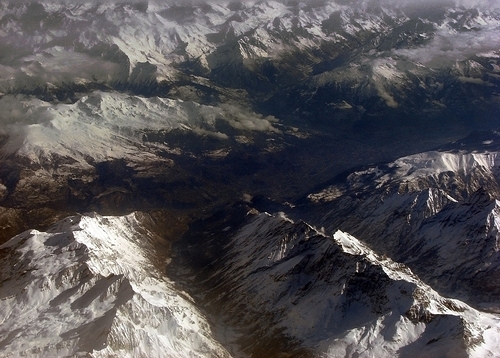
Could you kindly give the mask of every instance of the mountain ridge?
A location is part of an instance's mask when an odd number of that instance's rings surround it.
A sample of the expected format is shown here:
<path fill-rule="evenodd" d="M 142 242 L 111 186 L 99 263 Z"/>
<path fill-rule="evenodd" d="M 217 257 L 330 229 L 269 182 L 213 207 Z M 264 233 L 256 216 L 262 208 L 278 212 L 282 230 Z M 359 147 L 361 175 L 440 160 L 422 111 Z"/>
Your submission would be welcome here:
<path fill-rule="evenodd" d="M 192 295 L 204 304 L 211 313 L 223 320 L 222 326 L 243 331 L 243 338 L 236 341 L 244 344 L 245 352 L 253 356 L 277 355 L 282 352 L 308 356 L 354 356 L 358 353 L 388 356 L 398 353 L 402 356 L 427 355 L 435 356 L 459 347 L 455 342 L 447 348 L 432 348 L 432 336 L 428 336 L 427 348 L 416 343 L 411 349 L 413 324 L 422 323 L 439 326 L 440 314 L 459 314 L 463 306 L 457 301 L 439 298 L 437 303 L 432 303 L 437 293 L 423 284 L 406 266 L 380 256 L 348 234 L 338 231 L 331 237 L 326 236 L 304 222 L 295 223 L 283 216 L 252 212 L 240 229 L 235 232 L 233 227 L 224 227 L 234 221 L 226 218 L 219 222 L 215 217 L 208 225 L 211 234 L 201 247 L 182 240 L 175 244 L 188 271 L 180 273 L 179 280 L 187 276 Z M 403 327 L 393 329 L 402 333 L 399 339 L 385 337 L 384 348 L 378 341 L 383 330 L 392 325 Z M 198 256 L 205 254 L 212 259 L 205 266 L 189 268 L 191 262 L 205 262 Z M 386 284 L 398 286 L 402 297 L 395 299 L 396 292 L 385 294 Z M 277 332 L 262 327 L 264 321 L 276 326 Z M 404 306 L 411 295 L 412 291 L 415 303 Z M 467 355 L 483 354 L 471 347 Z M 388 318 L 400 314 L 404 317 L 399 323 L 397 318 Z M 306 352 L 296 348 L 297 343 L 300 347 L 307 347 Z M 284 333 L 286 338 L 271 338 Z M 211 249 L 218 253 L 216 257 L 210 254 Z M 478 342 L 470 336 L 472 346 Z M 385 317 L 385 324 L 378 325 L 375 321 L 383 322 Z M 262 316 L 262 311 L 272 313 Z M 250 337 L 255 336 L 260 337 L 254 341 Z"/>
<path fill-rule="evenodd" d="M 155 265 L 155 256 L 163 256 L 158 245 L 163 245 L 160 237 L 142 227 L 134 214 L 123 217 L 103 217 L 95 214 L 67 218 L 55 225 L 46 233 L 33 230 L 19 235 L 1 246 L 2 274 L 2 331 L 11 333 L 1 342 L 2 353 L 9 357 L 24 354 L 40 357 L 50 355 L 68 356 L 87 354 L 97 357 L 146 355 L 160 357 L 165 355 L 203 357 L 207 354 L 227 358 L 227 352 L 211 338 L 208 324 L 186 293 L 177 291 L 172 284 Z"/>
<path fill-rule="evenodd" d="M 108 356 L 114 354 L 141 354 L 161 356 L 168 352 L 176 356 L 231 356 L 287 353 L 309 356 L 326 355 L 352 355 L 361 350 L 384 356 L 397 353 L 402 356 L 450 353 L 477 357 L 493 353 L 498 332 L 498 316 L 479 312 L 459 301 L 442 297 L 419 280 L 406 266 L 380 256 L 349 234 L 338 231 L 331 237 L 325 236 L 304 221 L 295 223 L 281 214 L 275 216 L 250 210 L 243 224 L 238 218 L 212 221 L 212 225 L 226 225 L 229 220 L 241 227 L 214 231 L 212 235 L 228 235 L 229 240 L 222 248 L 222 254 L 212 260 L 201 282 L 173 255 L 154 247 L 164 241 L 141 225 L 142 218 L 137 213 L 122 217 L 106 217 L 90 214 L 65 219 L 46 232 L 28 231 L 2 245 L 2 288 L 13 284 L 10 295 L 2 298 L 3 325 L 21 327 L 1 343 L 4 353 L 14 355 L 24 350 L 32 355 L 88 353 L 92 356 Z M 210 239 L 190 250 L 202 253 L 206 246 L 221 244 Z M 334 310 L 324 305 L 325 292 L 339 306 Z M 72 320 L 63 319 L 63 312 L 81 312 Z M 396 335 L 381 346 L 379 340 L 391 331 Z M 203 315 L 208 315 L 215 337 L 211 339 L 209 325 Z M 109 322 L 109 331 L 102 330 L 103 322 Z M 167 277 L 160 271 L 167 262 Z M 37 332 L 33 339 L 26 340 L 31 331 Z M 143 331 L 144 324 L 158 329 Z M 269 341 L 271 332 L 282 332 Z M 219 323 L 227 328 L 221 336 Z M 154 320 L 148 323 L 153 317 L 145 311 L 155 311 Z M 454 339 L 464 340 L 462 349 Z M 231 347 L 232 353 L 225 351 L 222 346 Z M 204 307 L 201 317 L 197 306 Z M 21 273 L 26 280 L 15 278 Z M 103 338 L 90 339 L 93 334 Z M 12 259 L 17 263 L 8 267 Z M 226 284 L 234 288 L 226 291 Z M 249 327 L 257 330 L 250 334 Z M 79 317 L 88 323 L 83 325 Z"/>
<path fill-rule="evenodd" d="M 493 283 L 498 276 L 496 266 L 498 251 L 498 230 L 495 226 L 498 201 L 498 180 L 497 133 L 492 133 L 481 151 L 455 150 L 428 152 L 402 158 L 392 163 L 353 172 L 338 184 L 308 196 L 311 205 L 306 216 L 319 227 L 323 226 L 330 232 L 339 228 L 352 232 L 367 244 L 394 259 L 408 264 L 422 278 L 448 294 L 453 293 L 463 295 L 462 299 L 479 304 L 494 310 L 496 300 L 490 293 L 495 290 Z M 470 274 L 466 273 L 468 267 L 472 268 Z M 482 304 L 480 296 L 486 299 Z"/>

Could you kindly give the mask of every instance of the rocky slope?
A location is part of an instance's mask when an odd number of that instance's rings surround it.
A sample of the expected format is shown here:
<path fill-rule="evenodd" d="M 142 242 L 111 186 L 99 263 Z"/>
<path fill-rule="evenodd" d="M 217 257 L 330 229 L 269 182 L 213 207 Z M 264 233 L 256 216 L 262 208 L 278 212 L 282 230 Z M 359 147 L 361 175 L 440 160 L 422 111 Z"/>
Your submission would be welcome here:
<path fill-rule="evenodd" d="M 316 204 L 307 205 L 306 214 L 318 227 L 324 226 L 327 231 L 342 229 L 351 232 L 377 251 L 408 265 L 423 279 L 439 291 L 489 309 L 498 309 L 499 277 L 499 183 L 498 133 L 479 133 L 451 146 L 457 148 L 423 153 L 401 158 L 394 162 L 353 172 L 326 189 L 308 196 L 309 201 Z M 467 147 L 478 149 L 471 152 Z"/>
<path fill-rule="evenodd" d="M 228 215 L 209 218 L 205 226 L 207 239 L 201 242 L 191 237 L 175 243 L 174 253 L 166 242 L 155 233 L 152 218 L 139 212 L 118 218 L 91 214 L 66 218 L 45 232 L 33 230 L 19 235 L 1 246 L 0 267 L 2 296 L 0 330 L 6 334 L 0 344 L 4 356 L 73 356 L 86 354 L 93 357 L 124 356 L 180 357 L 299 356 L 440 356 L 448 354 L 475 357 L 494 356 L 499 346 L 500 328 L 498 316 L 477 311 L 460 301 L 443 297 L 419 279 L 408 267 L 378 255 L 354 237 L 340 231 L 329 237 L 304 222 L 294 222 L 283 216 L 257 212 L 240 205 Z"/>
<path fill-rule="evenodd" d="M 228 353 L 212 336 L 208 322 L 191 298 L 184 292 L 178 290 L 164 274 L 164 264 L 168 258 L 168 248 L 163 240 L 144 226 L 144 215 L 132 214 L 122 217 L 103 217 L 96 214 L 65 218 L 46 232 L 33 230 L 19 235 L 0 247 L 0 286 L 1 298 L 0 311 L 1 353 L 6 357 L 25 355 L 33 357 L 88 355 L 94 357 L 108 357 L 112 356 L 133 357 L 141 356 L 156 357 L 229 357 Z"/>
<path fill-rule="evenodd" d="M 489 121 L 497 102 L 495 94 L 498 88 L 498 29 L 500 17 L 495 6 L 459 7 L 449 4 L 412 8 L 404 4 L 397 6 L 385 2 L 358 1 L 354 4 L 324 1 L 309 2 L 249 1 L 245 2 L 191 4 L 137 3 L 79 3 L 65 2 L 8 4 L 1 7 L 2 56 L 0 60 L 2 75 L 0 86 L 5 93 L 26 93 L 48 100 L 76 101 L 80 93 L 99 88 L 111 88 L 147 95 L 168 95 L 212 103 L 224 97 L 228 88 L 248 91 L 252 104 L 276 116 L 333 122 L 338 126 L 348 119 L 349 125 L 355 119 L 371 122 L 374 116 L 396 117 L 401 114 L 412 115 L 411 108 L 422 107 L 433 118 L 463 119 L 471 114 L 483 113 L 482 125 Z"/>
<path fill-rule="evenodd" d="M 226 3 L 92 2 L 53 1 L 7 3 L 0 5 L 0 191 L 0 240 L 4 241 L 30 227 L 45 227 L 71 213 L 95 210 L 115 215 L 140 209 L 203 207 L 219 198 L 225 203 L 245 194 L 270 196 L 291 201 L 337 174 L 358 165 L 391 160 L 455 140 L 478 128 L 497 128 L 498 89 L 498 28 L 500 20 L 496 6 L 454 6 L 447 4 L 425 9 L 385 2 L 356 1 L 355 6 L 344 2 L 247 1 Z"/>
<path fill-rule="evenodd" d="M 217 322 L 215 334 L 223 342 L 227 342 L 253 357 L 278 356 L 347 357 L 368 356 L 434 357 L 447 355 L 460 356 L 494 356 L 499 346 L 498 317 L 476 311 L 460 301 L 443 297 L 423 282 L 406 266 L 378 255 L 351 235 L 340 231 L 331 236 L 325 235 L 304 222 L 293 222 L 282 215 L 273 215 L 251 211 L 245 215 L 242 209 L 233 208 L 233 213 L 211 217 L 203 226 L 208 238 L 201 243 L 194 237 L 175 243 L 176 255 L 170 268 L 177 280 L 186 284 L 186 288 Z"/>

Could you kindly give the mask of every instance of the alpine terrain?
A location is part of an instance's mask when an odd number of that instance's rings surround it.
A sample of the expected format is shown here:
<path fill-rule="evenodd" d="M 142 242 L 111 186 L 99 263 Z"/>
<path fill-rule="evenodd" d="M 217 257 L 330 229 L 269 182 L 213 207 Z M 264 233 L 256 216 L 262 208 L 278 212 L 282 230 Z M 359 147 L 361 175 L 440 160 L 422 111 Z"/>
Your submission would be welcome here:
<path fill-rule="evenodd" d="M 0 2 L 0 356 L 5 357 L 428 357 L 500 357 L 500 6 L 494 0 L 365 0 L 131 1 L 15 0 Z"/>

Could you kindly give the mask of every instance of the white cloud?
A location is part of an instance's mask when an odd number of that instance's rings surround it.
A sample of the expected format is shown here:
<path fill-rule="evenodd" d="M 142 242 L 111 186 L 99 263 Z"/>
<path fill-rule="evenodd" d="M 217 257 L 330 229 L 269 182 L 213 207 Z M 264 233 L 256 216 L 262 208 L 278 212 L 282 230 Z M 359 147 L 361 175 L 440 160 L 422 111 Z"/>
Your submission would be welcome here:
<path fill-rule="evenodd" d="M 395 54 L 406 57 L 414 61 L 434 67 L 439 67 L 448 65 L 452 62 L 463 60 L 469 58 L 473 55 L 477 55 L 500 50 L 500 42 L 499 29 L 495 27 L 493 28 L 485 28 L 475 31 L 453 33 L 445 29 L 438 31 L 432 41 L 425 46 L 413 49 L 406 49 L 396 50 Z"/>
<path fill-rule="evenodd" d="M 279 121 L 273 116 L 265 117 L 261 115 L 233 104 L 222 104 L 221 107 L 223 110 L 223 117 L 228 123 L 232 127 L 236 129 L 243 130 L 270 132 L 281 132 L 273 125 Z"/>
<path fill-rule="evenodd" d="M 229 136 L 227 134 L 217 131 L 212 131 L 198 127 L 193 127 L 192 130 L 195 134 L 202 136 L 206 136 L 215 138 L 223 140 L 225 140 L 229 139 Z"/>

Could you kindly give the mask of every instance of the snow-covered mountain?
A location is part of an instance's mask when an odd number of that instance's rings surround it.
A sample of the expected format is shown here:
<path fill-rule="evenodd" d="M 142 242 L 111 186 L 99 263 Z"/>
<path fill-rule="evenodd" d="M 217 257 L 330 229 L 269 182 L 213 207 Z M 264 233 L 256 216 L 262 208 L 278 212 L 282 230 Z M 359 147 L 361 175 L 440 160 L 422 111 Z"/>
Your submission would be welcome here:
<path fill-rule="evenodd" d="M 378 252 L 410 266 L 414 272 L 439 291 L 465 300 L 488 309 L 498 309 L 498 298 L 500 283 L 499 218 L 500 178 L 498 151 L 499 136 L 497 132 L 480 134 L 453 145 L 454 149 L 427 152 L 401 158 L 391 163 L 353 172 L 337 183 L 307 197 L 314 206 L 307 215 L 319 226 L 324 226 L 327 231 L 342 229 L 351 232 Z M 473 151 L 465 148 L 472 145 Z"/>
<path fill-rule="evenodd" d="M 153 139 L 160 133 L 166 133 L 174 131 L 189 131 L 202 136 L 210 136 L 220 140 L 228 139 L 230 135 L 218 131 L 216 121 L 225 122 L 229 128 L 251 131 L 278 132 L 274 125 L 277 120 L 271 117 L 265 118 L 244 108 L 226 104 L 219 107 L 198 104 L 194 102 L 155 97 L 147 98 L 114 92 L 103 92 L 97 91 L 83 97 L 75 103 L 51 105 L 38 100 L 15 97 L 5 97 L 0 100 L 13 108 L 20 107 L 26 113 L 23 121 L 12 121 L 9 125 L 16 128 L 17 135 L 10 135 L 2 147 L 2 154 L 6 157 L 16 155 L 29 161 L 32 166 L 51 167 L 57 161 L 62 170 L 89 169 L 93 163 L 116 160 L 125 158 L 132 163 L 146 163 L 154 161 L 161 161 L 161 152 L 171 151 L 176 148 L 169 148 L 167 143 Z"/>
<path fill-rule="evenodd" d="M 228 102 L 218 105 L 205 105 L 195 102 L 156 97 L 149 98 L 116 92 L 93 91 L 74 103 L 49 103 L 27 96 L 7 95 L 0 99 L 0 103 L 6 116 L 0 159 L 3 174 L 0 180 L 0 206 L 5 209 L 0 215 L 7 237 L 20 229 L 29 229 L 21 223 L 29 221 L 29 217 L 59 216 L 55 211 L 40 213 L 39 207 L 50 207 L 58 210 L 69 205 L 80 211 L 108 208 L 110 213 L 116 212 L 116 201 L 133 200 L 134 204 L 122 204 L 129 210 L 134 210 L 138 200 L 152 202 L 152 197 L 162 196 L 165 202 L 187 200 L 188 193 L 182 198 L 174 196 L 191 188 L 183 183 L 195 177 L 199 160 L 224 166 L 237 159 L 241 151 L 275 152 L 274 147 L 280 148 L 280 139 L 264 142 L 271 136 L 279 136 L 283 127 L 276 118 L 256 113 L 247 107 Z M 176 192 L 161 188 L 168 185 L 182 186 Z M 200 186 L 204 192 L 209 185 L 205 180 Z M 148 198 L 137 199 L 137 193 Z M 64 211 L 59 215 L 66 216 L 70 212 Z"/>
<path fill-rule="evenodd" d="M 500 91 L 500 7 L 492 1 L 466 0 L 434 1 L 357 0 L 173 1 L 100 1 L 46 0 L 0 2 L 0 245 L 0 356 L 16 356 L 301 357 L 435 357 L 448 356 L 497 357 L 500 350 L 500 235 L 499 95 Z"/>
<path fill-rule="evenodd" d="M 325 235 L 304 222 L 294 222 L 284 216 L 250 211 L 244 218 L 215 216 L 206 221 L 210 231 L 206 240 L 201 243 L 194 238 L 175 244 L 178 252 L 172 266 L 196 299 L 206 307 L 208 314 L 221 320 L 215 330 L 215 335 L 221 340 L 243 348 L 243 353 L 253 356 L 318 356 L 338 357 L 371 356 L 434 357 L 450 355 L 455 356 L 494 356 L 498 350 L 500 328 L 497 316 L 478 312 L 460 301 L 442 297 L 430 287 L 422 282 L 407 266 L 379 256 L 353 236 L 340 231 L 331 236 Z M 224 225 L 237 225 L 243 221 L 240 227 Z"/>
<path fill-rule="evenodd" d="M 174 283 L 164 275 L 164 265 L 169 256 L 168 245 L 156 234 L 148 230 L 142 222 L 144 218 L 142 214 L 132 214 L 122 217 L 104 217 L 97 214 L 90 214 L 66 218 L 45 232 L 33 230 L 19 235 L 0 247 L 1 302 L 0 307 L 1 355 L 5 357 L 27 356 L 32 357 L 65 356 L 120 357 L 229 357 L 228 352 L 212 337 L 209 324 L 188 294 L 177 289 Z"/>
<path fill-rule="evenodd" d="M 218 186 L 238 182 L 238 189 L 227 196 L 240 198 L 242 194 L 277 196 L 290 201 L 344 170 L 429 149 L 468 134 L 473 129 L 496 129 L 499 79 L 498 30 L 500 16 L 494 5 L 481 7 L 442 5 L 425 10 L 383 2 L 357 1 L 355 7 L 345 2 L 315 1 L 311 2 L 263 1 L 188 3 L 43 1 L 0 4 L 0 167 L 0 236 L 2 241 L 40 223 L 46 225 L 75 212 L 108 209 L 107 213 L 117 213 L 113 208 L 142 209 L 154 198 L 162 197 L 164 201 L 196 206 L 187 191 L 196 191 L 209 201 L 220 196 Z M 163 188 L 173 185 L 181 194 Z M 241 160 L 243 170 L 232 170 Z M 149 193 L 138 199 L 133 192 Z"/>
<path fill-rule="evenodd" d="M 172 91 L 171 84 L 177 87 L 196 82 L 191 75 L 207 78 L 214 84 L 249 89 L 259 94 L 259 99 L 273 99 L 268 106 L 281 99 L 286 107 L 293 104 L 295 96 L 304 96 L 310 100 L 298 108 L 307 113 L 319 104 L 321 115 L 330 107 L 345 109 L 349 104 L 359 116 L 359 106 L 372 111 L 380 106 L 392 108 L 407 105 L 409 101 L 423 100 L 434 110 L 440 110 L 438 104 L 453 107 L 457 105 L 455 96 L 478 90 L 488 92 L 488 85 L 498 85 L 498 31 L 500 17 L 495 7 L 474 8 L 437 6 L 417 11 L 405 7 L 359 0 L 355 5 L 341 2 L 319 1 L 310 3 L 283 1 L 208 2 L 199 4 L 81 2 L 51 2 L 2 4 L 0 30 L 3 39 L 0 44 L 3 55 L 0 60 L 1 90 L 6 93 L 21 92 L 59 100 L 74 100 L 78 93 L 93 88 L 105 86 L 147 94 L 166 94 Z M 451 95 L 440 86 L 446 83 L 460 93 Z M 340 90 L 328 103 L 324 101 L 327 93 L 331 96 Z M 280 112 L 294 110 L 296 106 L 290 108 L 280 108 Z"/>
<path fill-rule="evenodd" d="M 274 356 L 281 354 L 308 356 L 437 356 L 447 355 L 479 357 L 494 356 L 500 344 L 500 317 L 477 311 L 460 301 L 443 297 L 425 284 L 404 265 L 378 255 L 354 237 L 339 230 L 329 238 L 304 222 L 295 223 L 281 215 L 274 216 L 250 210 L 243 219 L 239 215 L 243 208 L 237 208 L 235 217 L 211 222 L 211 226 L 240 223 L 240 227 L 226 227 L 201 242 L 177 244 L 177 252 L 172 256 L 170 246 L 144 223 L 148 218 L 139 213 L 121 217 L 108 217 L 92 214 L 66 218 L 45 232 L 33 230 L 17 236 L 1 246 L 0 264 L 2 295 L 0 331 L 6 334 L 0 344 L 4 356 L 70 356 L 88 354 L 95 357 L 120 356 L 185 357 Z M 201 258 L 215 251 L 217 256 Z"/>

